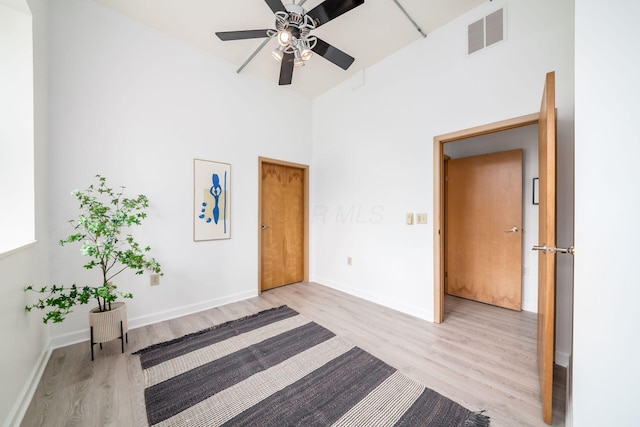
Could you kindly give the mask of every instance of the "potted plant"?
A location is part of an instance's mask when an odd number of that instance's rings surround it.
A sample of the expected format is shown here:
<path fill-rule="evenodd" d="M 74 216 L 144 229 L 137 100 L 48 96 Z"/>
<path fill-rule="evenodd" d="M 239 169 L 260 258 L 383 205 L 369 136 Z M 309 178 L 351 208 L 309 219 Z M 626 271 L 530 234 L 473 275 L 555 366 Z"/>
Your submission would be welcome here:
<path fill-rule="evenodd" d="M 90 320 L 92 358 L 93 361 L 93 345 L 119 338 L 123 340 L 122 347 L 124 352 L 124 336 L 128 337 L 126 319 L 126 305 L 122 302 L 117 302 L 118 297 L 133 298 L 131 293 L 119 291 L 112 281 L 114 277 L 128 269 L 134 270 L 136 274 L 142 274 L 146 270 L 162 275 L 160 263 L 147 255 L 151 247 L 143 247 L 129 234 L 125 234 L 125 229 L 135 225 L 139 225 L 146 216 L 145 210 L 148 206 L 148 198 L 144 195 L 139 195 L 135 198 L 123 197 L 124 186 L 117 191 L 107 186 L 105 177 L 97 174 L 98 183 L 95 187 L 92 183 L 85 191 L 74 190 L 71 194 L 78 200 L 80 213 L 76 219 L 69 221 L 75 232 L 59 242 L 61 246 L 80 241 L 82 254 L 90 258 L 83 267 L 87 269 L 99 268 L 101 275 L 99 286 L 80 286 L 73 284 L 67 287 L 55 284 L 37 289 L 32 285 L 26 286 L 25 291 L 31 291 L 44 295 L 36 303 L 25 306 L 26 311 L 37 309 L 46 311 L 43 317 L 44 323 L 58 323 L 63 321 L 75 305 L 86 304 L 95 299 L 98 305 L 89 312 Z"/>

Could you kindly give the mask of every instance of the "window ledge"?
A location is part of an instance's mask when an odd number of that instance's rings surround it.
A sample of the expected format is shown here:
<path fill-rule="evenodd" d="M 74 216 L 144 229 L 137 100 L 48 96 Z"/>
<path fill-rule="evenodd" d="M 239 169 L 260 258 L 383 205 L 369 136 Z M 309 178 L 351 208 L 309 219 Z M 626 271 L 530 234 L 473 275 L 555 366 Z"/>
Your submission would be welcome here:
<path fill-rule="evenodd" d="M 37 243 L 37 240 L 30 240 L 26 241 L 16 242 L 18 241 L 8 242 L 0 241 L 0 258 L 11 255 L 12 254 L 29 248 L 33 246 Z"/>

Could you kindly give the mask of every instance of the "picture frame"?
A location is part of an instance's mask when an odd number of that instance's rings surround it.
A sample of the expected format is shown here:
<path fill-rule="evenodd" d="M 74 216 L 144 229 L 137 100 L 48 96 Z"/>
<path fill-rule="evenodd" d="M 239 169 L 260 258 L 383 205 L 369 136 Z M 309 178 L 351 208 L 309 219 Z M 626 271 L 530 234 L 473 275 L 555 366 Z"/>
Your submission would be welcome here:
<path fill-rule="evenodd" d="M 532 189 L 533 189 L 532 196 L 532 201 L 533 205 L 539 205 L 539 178 L 535 177 L 537 178 L 533 178 Z"/>
<path fill-rule="evenodd" d="M 194 159 L 193 164 L 194 183 L 193 216 L 193 238 L 194 242 L 225 239 L 230 239 L 231 213 L 230 205 L 231 199 L 231 164 L 201 159 Z"/>

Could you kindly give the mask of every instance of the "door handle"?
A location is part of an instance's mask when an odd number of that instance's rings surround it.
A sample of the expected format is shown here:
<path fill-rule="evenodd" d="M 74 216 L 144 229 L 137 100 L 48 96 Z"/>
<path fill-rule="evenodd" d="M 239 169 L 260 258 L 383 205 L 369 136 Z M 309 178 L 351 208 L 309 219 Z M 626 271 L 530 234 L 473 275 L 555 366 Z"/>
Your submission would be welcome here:
<path fill-rule="evenodd" d="M 264 224 L 262 224 L 261 227 L 262 230 L 264 230 L 268 228 L 268 226 Z"/>
<path fill-rule="evenodd" d="M 565 253 L 573 255 L 575 255 L 575 250 L 574 246 L 571 246 L 567 248 L 554 248 L 554 252 Z"/>
<path fill-rule="evenodd" d="M 517 226 L 512 227 L 511 229 L 505 230 L 505 232 L 510 233 L 517 233 L 519 230 Z"/>
<path fill-rule="evenodd" d="M 555 247 L 551 248 L 547 248 L 545 244 L 541 246 L 533 246 L 532 250 L 536 250 L 544 252 L 552 253 L 565 253 L 573 255 L 575 255 L 575 250 L 574 246 L 571 246 L 567 248 L 559 248 Z"/>

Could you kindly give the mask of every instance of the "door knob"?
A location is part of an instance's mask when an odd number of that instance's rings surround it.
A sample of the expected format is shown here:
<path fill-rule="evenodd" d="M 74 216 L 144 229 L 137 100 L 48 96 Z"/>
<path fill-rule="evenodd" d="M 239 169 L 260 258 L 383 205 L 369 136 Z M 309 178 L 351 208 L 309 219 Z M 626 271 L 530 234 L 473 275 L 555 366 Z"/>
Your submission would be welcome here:
<path fill-rule="evenodd" d="M 552 253 L 565 253 L 573 255 L 575 255 L 575 250 L 574 246 L 571 246 L 567 248 L 559 248 L 555 247 L 551 248 L 547 248 L 545 244 L 541 246 L 533 246 L 532 250 L 536 250 L 544 252 Z"/>
<path fill-rule="evenodd" d="M 554 248 L 554 252 L 565 253 L 573 255 L 575 255 L 575 250 L 574 246 L 571 246 L 567 248 Z"/>
<path fill-rule="evenodd" d="M 268 228 L 268 226 L 264 224 L 263 224 L 262 223 L 261 228 L 263 230 Z"/>
<path fill-rule="evenodd" d="M 505 230 L 505 232 L 510 233 L 517 233 L 519 230 L 517 226 L 515 226 L 507 230 Z"/>

